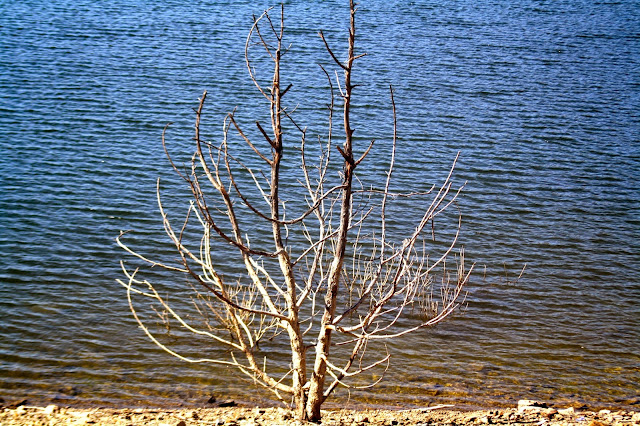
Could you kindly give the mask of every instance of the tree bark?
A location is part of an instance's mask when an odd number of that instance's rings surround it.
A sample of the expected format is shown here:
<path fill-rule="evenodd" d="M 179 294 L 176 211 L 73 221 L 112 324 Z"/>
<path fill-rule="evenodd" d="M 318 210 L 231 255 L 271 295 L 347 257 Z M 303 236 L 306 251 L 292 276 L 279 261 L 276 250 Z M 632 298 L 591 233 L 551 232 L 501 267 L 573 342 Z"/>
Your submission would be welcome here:
<path fill-rule="evenodd" d="M 356 165 L 353 155 L 353 130 L 350 125 L 350 112 L 352 89 L 351 78 L 352 68 L 355 57 L 354 53 L 355 37 L 355 3 L 350 0 L 350 25 L 348 55 L 346 64 L 339 63 L 345 71 L 345 84 L 343 116 L 345 135 L 345 141 L 342 149 L 337 147 L 344 159 L 344 172 L 343 183 L 344 187 L 342 195 L 339 230 L 336 247 L 330 269 L 325 300 L 325 306 L 316 345 L 316 354 L 313 372 L 311 377 L 306 412 L 308 419 L 312 421 L 318 421 L 321 417 L 320 408 L 325 399 L 324 392 L 327 365 L 326 360 L 330 354 L 332 329 L 329 327 L 334 319 L 341 274 L 343 266 L 352 211 L 352 187 L 353 175 Z"/>

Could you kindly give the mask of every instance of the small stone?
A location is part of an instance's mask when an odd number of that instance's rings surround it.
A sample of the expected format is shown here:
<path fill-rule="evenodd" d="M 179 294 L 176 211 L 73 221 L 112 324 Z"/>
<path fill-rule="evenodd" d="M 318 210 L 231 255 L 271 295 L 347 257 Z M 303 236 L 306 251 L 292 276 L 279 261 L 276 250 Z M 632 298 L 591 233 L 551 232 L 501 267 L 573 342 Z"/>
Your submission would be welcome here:
<path fill-rule="evenodd" d="M 175 426 L 187 426 L 185 421 L 183 420 L 182 420 L 178 422 Z"/>
<path fill-rule="evenodd" d="M 19 405 L 15 410 L 15 414 L 19 415 L 23 415 L 26 414 L 27 410 L 25 406 L 23 405 Z"/>
<path fill-rule="evenodd" d="M 573 416 L 571 415 L 575 414 L 575 409 L 572 407 L 568 407 L 570 408 L 562 409 L 558 409 L 558 413 L 561 415 L 566 416 Z"/>
<path fill-rule="evenodd" d="M 86 412 L 75 412 L 71 414 L 75 417 L 75 421 L 73 424 L 85 425 L 87 424 L 96 423 L 90 418 L 90 414 Z"/>
<path fill-rule="evenodd" d="M 25 399 L 23 400 L 21 400 L 10 404 L 6 407 L 13 409 L 26 405 L 29 402 Z"/>
<path fill-rule="evenodd" d="M 635 396 L 637 397 L 617 398 L 616 397 L 615 402 L 624 404 L 629 405 L 636 405 L 640 404 L 640 397 Z"/>
<path fill-rule="evenodd" d="M 600 416 L 606 416 L 610 414 L 611 414 L 611 410 L 605 409 L 603 409 L 598 412 L 599 417 Z"/>
<path fill-rule="evenodd" d="M 50 416 L 59 411 L 59 407 L 58 406 L 54 404 L 51 404 L 44 408 L 44 414 Z"/>
<path fill-rule="evenodd" d="M 518 403 L 518 409 L 520 409 L 524 407 L 531 407 L 548 408 L 548 404 L 544 402 L 535 400 L 519 400 Z"/>
<path fill-rule="evenodd" d="M 237 403 L 235 401 L 231 400 L 226 400 L 219 403 L 218 402 L 218 407 L 233 407 L 237 406 Z"/>
<path fill-rule="evenodd" d="M 491 418 L 487 416 L 485 416 L 480 419 L 483 424 L 491 424 L 492 422 Z"/>
<path fill-rule="evenodd" d="M 216 399 L 215 396 L 212 395 L 207 401 L 208 404 L 211 404 L 216 403 Z"/>
<path fill-rule="evenodd" d="M 519 407 L 518 410 L 521 413 L 545 413 L 547 409 L 547 408 L 540 407 L 536 406 L 522 406 L 524 407 Z"/>
<path fill-rule="evenodd" d="M 59 389 L 57 391 L 61 393 L 70 396 L 76 396 L 82 393 L 82 392 L 79 388 L 72 386 L 66 386 Z"/>
<path fill-rule="evenodd" d="M 191 412 L 191 418 L 195 420 L 199 420 L 200 417 L 199 416 L 198 412 L 194 410 L 194 411 Z"/>

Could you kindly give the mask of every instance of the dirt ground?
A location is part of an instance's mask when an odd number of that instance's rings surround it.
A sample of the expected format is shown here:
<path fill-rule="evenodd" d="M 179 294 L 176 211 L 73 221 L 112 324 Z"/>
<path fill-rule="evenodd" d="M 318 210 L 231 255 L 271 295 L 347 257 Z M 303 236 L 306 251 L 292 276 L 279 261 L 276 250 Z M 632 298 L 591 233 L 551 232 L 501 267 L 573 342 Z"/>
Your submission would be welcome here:
<path fill-rule="evenodd" d="M 61 407 L 54 405 L 43 407 L 20 405 L 21 406 L 0 408 L 0 426 L 61 425 L 122 426 L 139 425 L 162 426 L 245 426 L 272 425 L 309 425 L 313 423 L 301 422 L 294 419 L 291 412 L 282 408 L 251 408 L 237 407 L 184 409 L 174 410 L 146 409 L 108 409 L 102 408 L 84 409 Z M 446 407 L 438 408 L 430 407 L 408 410 L 339 410 L 323 411 L 322 425 L 392 426 L 399 425 L 526 425 L 530 426 L 563 425 L 595 426 L 606 425 L 640 425 L 640 412 L 602 410 L 598 412 L 576 410 L 572 408 L 564 409 L 549 408 L 542 404 L 527 406 L 520 404 L 519 408 L 500 409 L 477 411 L 453 411 Z"/>

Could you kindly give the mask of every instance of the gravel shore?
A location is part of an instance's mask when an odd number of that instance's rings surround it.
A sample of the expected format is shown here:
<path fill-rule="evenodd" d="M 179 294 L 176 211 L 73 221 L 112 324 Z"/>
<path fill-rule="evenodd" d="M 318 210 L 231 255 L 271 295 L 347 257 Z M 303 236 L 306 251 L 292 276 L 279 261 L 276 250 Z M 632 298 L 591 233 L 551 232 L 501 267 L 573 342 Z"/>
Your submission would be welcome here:
<path fill-rule="evenodd" d="M 294 419 L 290 411 L 282 408 L 261 408 L 225 407 L 169 410 L 159 409 L 109 409 L 103 408 L 85 409 L 61 407 L 56 405 L 41 407 L 21 405 L 16 407 L 0 408 L 0 426 L 61 425 L 122 426 L 139 425 L 162 426 L 245 426 L 272 425 L 309 425 L 313 423 L 301 422 Z M 333 410 L 323 411 L 322 425 L 390 426 L 401 425 L 533 425 L 537 426 L 564 425 L 594 426 L 607 425 L 640 425 L 640 412 L 602 410 L 598 412 L 577 410 L 573 408 L 554 408 L 536 401 L 520 401 L 518 408 L 500 409 L 476 411 L 457 411 L 441 407 L 426 407 L 421 409 L 403 410 Z"/>

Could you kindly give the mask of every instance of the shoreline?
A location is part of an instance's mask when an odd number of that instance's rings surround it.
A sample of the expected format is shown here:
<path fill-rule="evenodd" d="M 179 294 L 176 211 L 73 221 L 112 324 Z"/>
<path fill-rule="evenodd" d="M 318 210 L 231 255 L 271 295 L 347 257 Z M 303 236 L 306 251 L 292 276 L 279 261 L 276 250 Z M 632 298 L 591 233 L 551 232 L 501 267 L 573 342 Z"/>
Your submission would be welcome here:
<path fill-rule="evenodd" d="M 449 405 L 443 405 L 411 409 L 394 410 L 384 409 L 324 409 L 321 425 L 391 426 L 400 425 L 526 425 L 530 426 L 561 425 L 599 426 L 604 425 L 640 425 L 640 411 L 606 410 L 594 411 L 550 406 L 544 402 L 529 400 L 520 400 L 517 407 L 468 411 L 458 410 Z M 286 408 L 229 406 L 225 407 L 164 409 L 152 408 L 79 408 L 54 405 L 42 406 L 19 405 L 0 408 L 0 426 L 61 425 L 132 426 L 139 425 L 162 426 L 201 426 L 313 425 L 317 423 L 303 422 L 295 420 L 291 411 Z"/>

